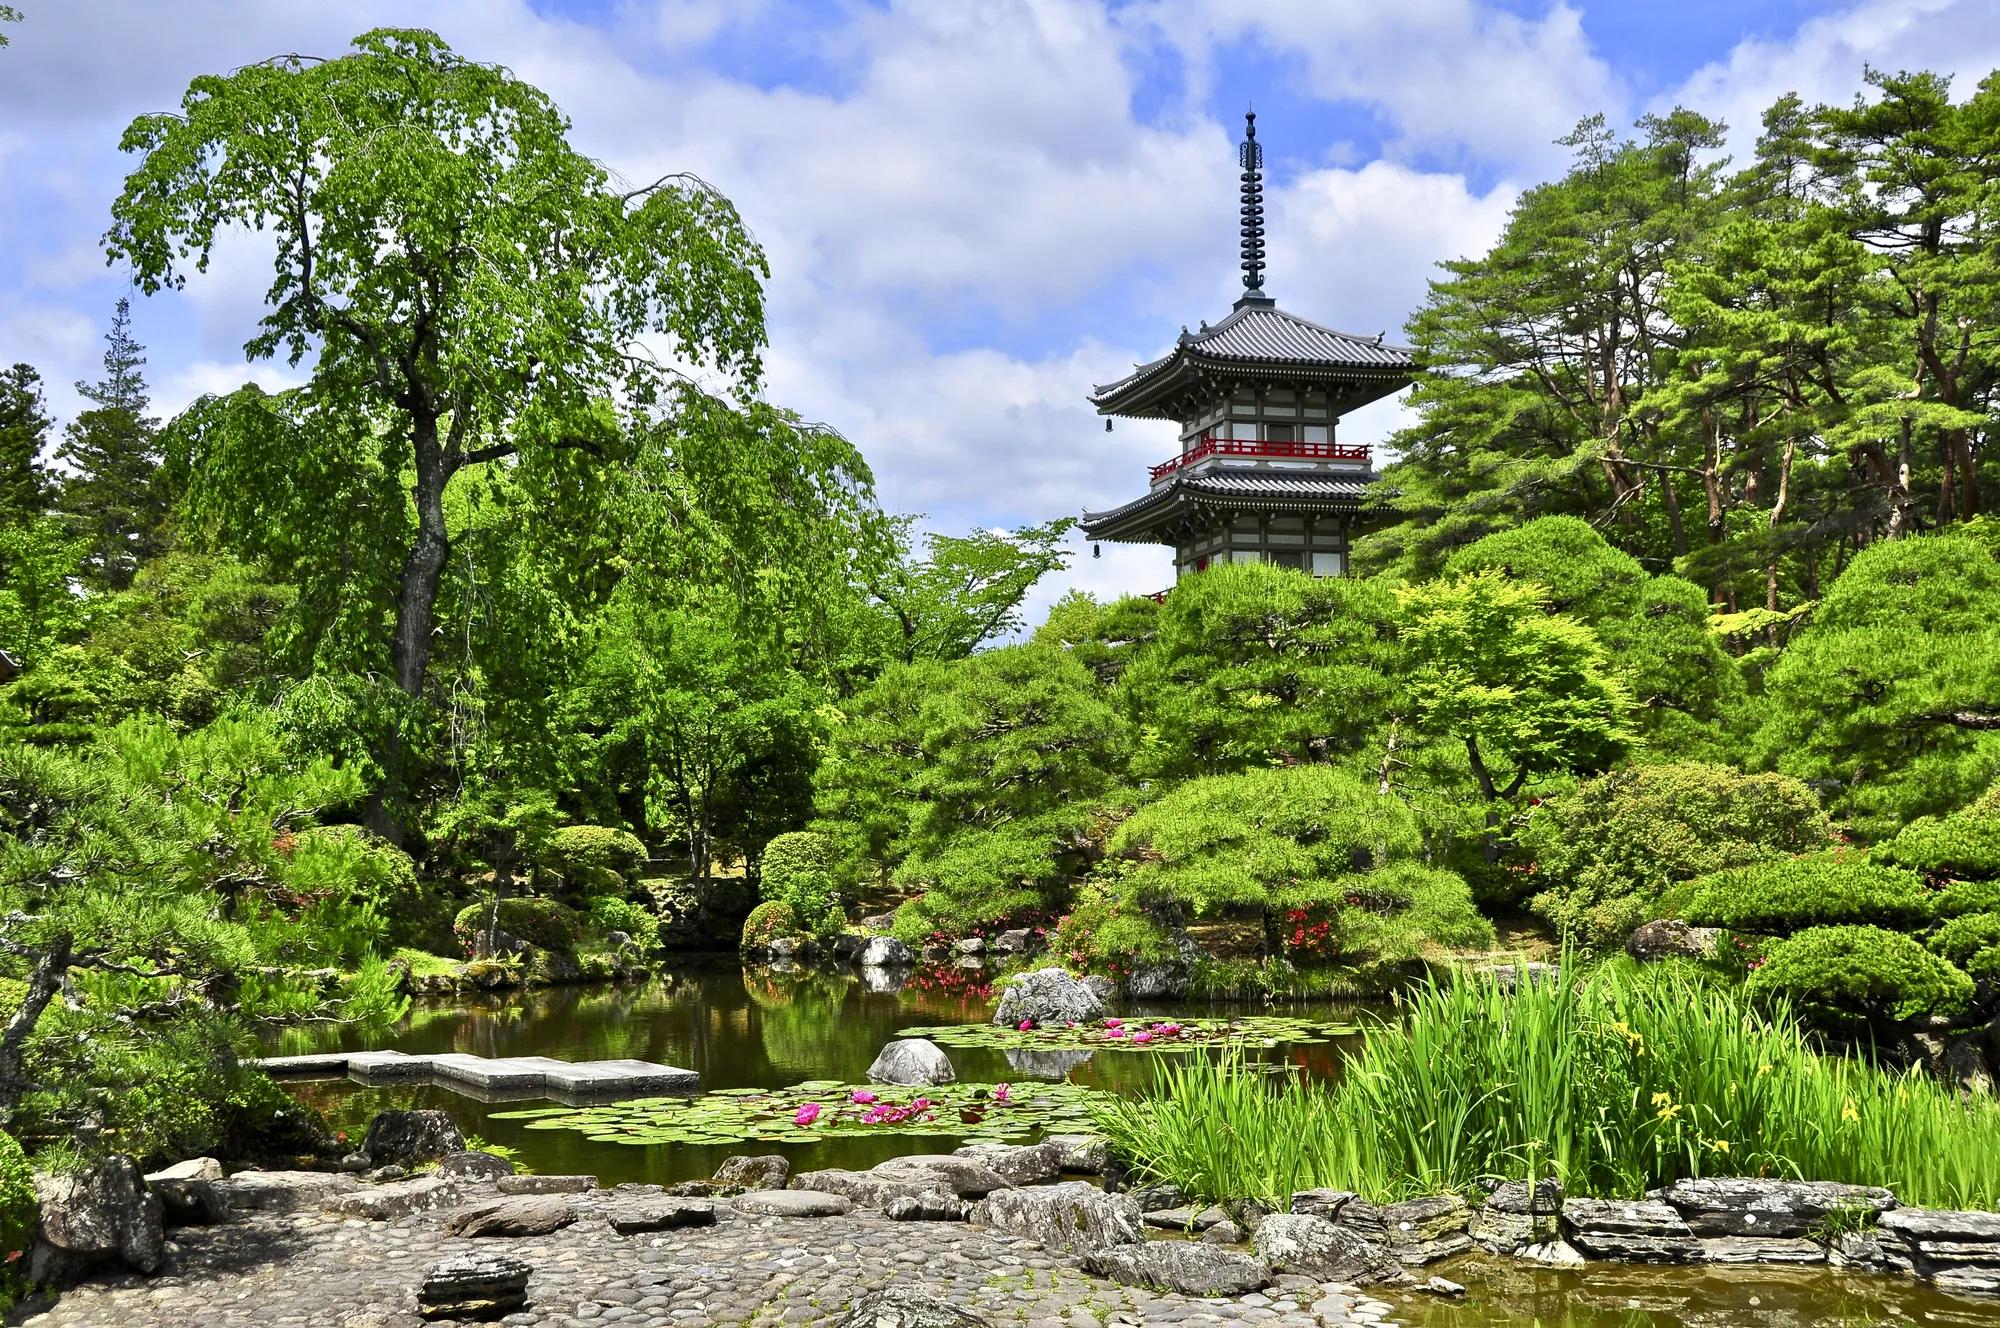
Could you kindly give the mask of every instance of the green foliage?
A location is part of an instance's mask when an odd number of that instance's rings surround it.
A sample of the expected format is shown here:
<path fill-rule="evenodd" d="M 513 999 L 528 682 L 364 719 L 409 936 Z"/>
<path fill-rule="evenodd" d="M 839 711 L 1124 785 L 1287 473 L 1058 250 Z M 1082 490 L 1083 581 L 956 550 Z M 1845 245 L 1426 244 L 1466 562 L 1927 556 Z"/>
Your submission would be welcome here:
<path fill-rule="evenodd" d="M 1979 881 L 1960 881 L 1951 883 L 1935 895 L 1935 912 L 1939 918 L 1951 918 L 1971 913 L 2000 911 L 2000 879 Z"/>
<path fill-rule="evenodd" d="M 1921 817 L 1904 827 L 1893 839 L 1875 849 L 1872 855 L 1877 861 L 1914 870 L 1936 878 L 1992 879 L 2000 876 L 2000 817 L 1959 813 L 1943 818 Z"/>
<path fill-rule="evenodd" d="M 1977 540 L 1951 533 L 1874 543 L 1853 559 L 1800 632 L 1766 673 L 1765 686 L 1773 704 L 1755 742 L 1763 764 L 1838 788 L 1830 807 L 1866 834 L 1886 838 L 1920 815 L 1943 815 L 1977 796 L 2000 775 L 2000 737 L 1978 719 L 2000 703 L 2000 562 Z"/>
<path fill-rule="evenodd" d="M 1694 925 L 1724 927 L 1737 931 L 1776 935 L 1839 924 L 1869 924 L 1907 930 L 1921 926 L 1935 917 L 1936 901 L 1915 873 L 1872 865 L 1859 853 L 1836 851 L 1770 860 L 1701 877 L 1693 883 L 1682 916 Z"/>
<path fill-rule="evenodd" d="M 760 861 L 759 892 L 763 899 L 785 902 L 805 929 L 817 935 L 830 935 L 844 928 L 847 919 L 841 901 L 838 846 L 829 837 L 809 831 L 796 831 L 776 836 L 766 845 Z"/>
<path fill-rule="evenodd" d="M 1963 969 L 1980 951 L 2000 946 L 2000 911 L 1959 916 L 1946 922 L 1928 938 L 1927 945 L 1932 953 Z"/>
<path fill-rule="evenodd" d="M 31 523 L 43 513 L 51 493 L 50 477 L 40 461 L 51 422 L 45 413 L 40 374 L 29 364 L 18 363 L 0 372 L 0 527 L 15 527 Z"/>
<path fill-rule="evenodd" d="M 1122 672 L 1118 695 L 1144 730 L 1135 768 L 1141 776 L 1173 779 L 1234 772 L 1282 760 L 1325 761 L 1360 751 L 1390 703 L 1398 670 L 1394 599 L 1381 582 L 1311 577 L 1264 563 L 1224 565 L 1182 580 L 1157 613 L 1149 639 Z"/>
<path fill-rule="evenodd" d="M 1140 964 L 1161 962 L 1175 957 L 1176 950 L 1162 925 L 1143 908 L 1101 888 L 1084 893 L 1060 920 L 1053 942 L 1054 949 L 1072 970 L 1124 975 Z"/>
<path fill-rule="evenodd" d="M 601 931 L 622 931 L 631 936 L 641 950 L 649 953 L 660 949 L 660 917 L 654 910 L 619 897 L 599 895 L 589 899 L 584 912 L 591 925 Z"/>
<path fill-rule="evenodd" d="M 1833 828 L 1812 791 L 1795 779 L 1775 774 L 1744 774 L 1719 764 L 1637 765 L 1600 776 L 1541 802 L 1532 812 L 1523 841 L 1534 856 L 1536 879 L 1546 881 L 1531 906 L 1568 938 L 1590 949 L 1619 943 L 1634 927 L 1657 916 L 1660 901 L 1670 887 L 1694 878 L 1780 856 L 1813 852 L 1833 843 Z"/>
<path fill-rule="evenodd" d="M 742 931 L 741 948 L 746 951 L 762 949 L 777 937 L 801 934 L 804 929 L 788 903 L 781 900 L 768 900 L 756 905 L 746 919 Z"/>
<path fill-rule="evenodd" d="M 1115 887 L 1128 912 L 1144 911 L 1158 916 L 1205 915 L 1243 906 L 1260 909 L 1274 929 L 1287 912 L 1319 909 L 1338 919 L 1331 951 L 1355 961 L 1402 960 L 1435 950 L 1491 944 L 1493 929 L 1477 912 L 1462 878 L 1422 864 L 1417 819 L 1399 799 L 1379 793 L 1352 775 L 1327 766 L 1294 766 L 1188 781 L 1138 810 L 1111 835 L 1107 848 L 1117 858 Z"/>
<path fill-rule="evenodd" d="M 1026 526 L 1009 533 L 980 530 L 966 537 L 928 535 L 926 557 L 919 562 L 912 554 L 908 518 L 895 523 L 896 556 L 868 583 L 870 592 L 892 622 L 894 644 L 890 653 L 902 662 L 963 659 L 988 642 L 1009 635 L 1022 625 L 1019 608 L 1029 591 L 1048 573 L 1067 567 L 1071 553 L 1063 547 L 1076 519 L 1063 518 L 1038 526 Z"/>
<path fill-rule="evenodd" d="M 561 828 L 548 835 L 541 850 L 541 860 L 558 873 L 573 888 L 586 888 L 593 885 L 626 883 L 647 860 L 647 851 L 642 841 L 626 830 L 602 826 L 578 825 Z"/>
<path fill-rule="evenodd" d="M 121 298 L 117 304 L 104 358 L 105 378 L 95 384 L 78 384 L 78 390 L 92 405 L 71 421 L 57 459 L 68 465 L 58 504 L 68 530 L 87 548 L 81 562 L 85 575 L 97 585 L 121 590 L 130 584 L 139 566 L 164 546 L 162 527 L 167 515 L 166 493 L 156 479 L 161 457 L 158 420 L 148 417 L 143 350 L 130 336 L 129 300 Z"/>
<path fill-rule="evenodd" d="M 518 896 L 466 906 L 456 917 L 453 929 L 470 954 L 476 936 L 493 927 L 531 945 L 547 950 L 565 952 L 573 950 L 581 934 L 580 922 L 575 911 L 556 900 L 538 897 Z"/>
<path fill-rule="evenodd" d="M 33 1182 L 33 1168 L 21 1146 L 12 1135 L 0 1133 L 0 1262 L 6 1271 L 0 1274 L 0 1307 L 10 1308 L 25 1289 L 25 1279 L 17 1265 L 33 1245 L 37 1232 L 38 1202 Z"/>
<path fill-rule="evenodd" d="M 1907 1203 L 1946 1207 L 2000 1207 L 2000 1157 L 1990 1145 L 2000 1109 L 1990 1098 L 1965 1099 L 1919 1072 L 1893 1076 L 1857 1059 L 1820 1055 L 1787 1010 L 1756 1011 L 1741 992 L 1673 964 L 1637 968 L 1620 960 L 1587 973 L 1566 962 L 1559 978 L 1507 990 L 1461 971 L 1412 993 L 1396 1020 L 1372 1024 L 1346 1075 L 1330 1086 L 1287 1075 L 1274 1091 L 1262 1068 L 1189 1056 L 1160 1067 L 1150 1096 L 1107 1102 L 1096 1110 L 1099 1128 L 1142 1173 L 1173 1181 L 1204 1200 L 1252 1197 L 1274 1204 L 1307 1187 L 1349 1188 L 1377 1201 L 1468 1190 L 1475 1181 L 1555 1175 L 1572 1195 L 1633 1199 L 1683 1176 L 1773 1175 L 1889 1186 Z"/>
<path fill-rule="evenodd" d="M 1953 1015 L 1963 1012 L 1973 997 L 1973 983 L 1965 973 L 1909 937 L 1873 925 L 1816 926 L 1770 946 L 1745 986 L 1752 993 L 1782 997 L 1808 1010 L 1839 1015 L 1884 1015 L 1902 1020 L 1924 1014 Z"/>

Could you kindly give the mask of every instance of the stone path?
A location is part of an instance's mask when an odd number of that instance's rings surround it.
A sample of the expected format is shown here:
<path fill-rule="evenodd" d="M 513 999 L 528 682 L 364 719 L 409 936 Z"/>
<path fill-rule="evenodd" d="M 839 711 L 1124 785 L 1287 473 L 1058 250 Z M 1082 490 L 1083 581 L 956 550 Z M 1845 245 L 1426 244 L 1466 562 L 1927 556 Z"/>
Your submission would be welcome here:
<path fill-rule="evenodd" d="M 37 1328 L 223 1328 L 230 1325 L 281 1325 L 287 1328 L 421 1328 L 414 1293 L 427 1268 L 444 1257 L 473 1250 L 503 1251 L 532 1263 L 528 1310 L 503 1318 L 504 1325 L 579 1328 L 618 1324 L 641 1328 L 707 1328 L 711 1325 L 786 1328 L 838 1323 L 858 1294 L 892 1283 L 913 1284 L 985 1317 L 996 1328 L 1135 1328 L 1142 1325 L 1268 1325 L 1272 1328 L 1341 1328 L 1388 1323 L 1389 1306 L 1350 1289 L 1286 1277 L 1268 1291 L 1227 1300 L 1201 1300 L 1118 1285 L 1087 1275 L 1035 1244 L 953 1222 L 894 1222 L 867 1210 L 832 1218 L 750 1217 L 719 1204 L 716 1227 L 619 1237 L 605 1220 L 614 1192 L 575 1195 L 581 1219 L 546 1237 L 457 1239 L 444 1236 L 445 1212 L 421 1212 L 391 1223 L 346 1219 L 321 1213 L 253 1214 L 221 1227 L 177 1229 L 169 1269 L 151 1280 L 120 1276 L 69 1290 L 53 1307 L 10 1320 Z"/>
<path fill-rule="evenodd" d="M 389 1050 L 264 1058 L 255 1064 L 277 1078 L 348 1078 L 364 1084 L 425 1080 L 475 1097 L 542 1097 L 601 1100 L 659 1094 L 694 1094 L 700 1092 L 700 1077 L 696 1071 L 633 1059 L 569 1062 L 547 1057 L 486 1057 L 461 1053 L 418 1055 Z"/>

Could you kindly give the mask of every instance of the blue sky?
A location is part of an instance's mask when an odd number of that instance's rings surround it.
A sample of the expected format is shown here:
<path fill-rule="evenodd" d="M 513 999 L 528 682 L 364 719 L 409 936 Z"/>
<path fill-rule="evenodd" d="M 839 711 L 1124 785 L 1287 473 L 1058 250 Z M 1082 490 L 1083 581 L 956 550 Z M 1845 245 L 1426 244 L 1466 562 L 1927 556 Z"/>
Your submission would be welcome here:
<path fill-rule="evenodd" d="M 191 78 L 285 51 L 336 55 L 350 36 L 379 24 L 432 27 L 469 57 L 503 63 L 550 92 L 574 118 L 578 144 L 629 178 L 693 169 L 734 197 L 771 253 L 771 396 L 849 434 L 872 460 L 885 504 L 947 530 L 1038 521 L 1135 497 L 1171 430 L 1124 424 L 1106 436 L 1083 394 L 1164 349 L 1180 326 L 1220 316 L 1235 292 L 1233 148 L 1245 105 L 1254 101 L 1272 169 L 1270 286 L 1287 309 L 1356 332 L 1395 331 L 1421 299 L 1434 264 L 1490 245 L 1520 190 L 1564 168 L 1557 139 L 1582 116 L 1603 110 L 1616 125 L 1681 102 L 1727 120 L 1747 143 L 1760 109 L 1782 91 L 1844 102 L 1858 90 L 1864 65 L 1947 70 L 1966 88 L 2000 63 L 1992 0 L 1097 0 L 563 0 L 16 0 L 27 15 L 0 56 L 0 364 L 24 359 L 43 370 L 59 418 L 77 409 L 71 380 L 95 375 L 106 321 L 125 284 L 96 249 L 124 169 L 117 136 L 134 114 L 171 107 Z M 163 411 L 252 377 L 270 386 L 297 380 L 288 366 L 243 362 L 268 276 L 268 254 L 243 236 L 187 292 L 135 300 L 134 319 Z M 1165 551 L 1111 547 L 1044 589 L 1153 590 L 1170 577 Z M 1348 440 L 1378 441 L 1398 425 L 1400 406 L 1385 401 L 1343 424 Z"/>

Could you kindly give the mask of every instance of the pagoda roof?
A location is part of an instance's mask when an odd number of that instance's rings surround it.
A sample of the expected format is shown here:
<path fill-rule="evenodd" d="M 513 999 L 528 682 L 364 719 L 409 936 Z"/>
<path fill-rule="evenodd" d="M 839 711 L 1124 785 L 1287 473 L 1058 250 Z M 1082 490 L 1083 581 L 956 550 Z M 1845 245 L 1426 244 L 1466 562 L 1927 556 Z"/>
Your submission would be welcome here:
<path fill-rule="evenodd" d="M 1173 351 L 1108 384 L 1096 386 L 1091 397 L 1100 414 L 1134 417 L 1180 419 L 1185 413 L 1180 400 L 1193 388 L 1212 388 L 1217 381 L 1239 378 L 1315 379 L 1351 385 L 1341 408 L 1348 409 L 1391 394 L 1409 382 L 1415 354 L 1408 348 L 1331 329 L 1279 309 L 1269 296 L 1245 295 L 1226 318 L 1195 333 L 1183 331 Z"/>
<path fill-rule="evenodd" d="M 1352 513 L 1358 509 L 1377 476 L 1366 472 L 1350 474 L 1245 472 L 1228 470 L 1176 475 L 1137 500 L 1103 512 L 1085 512 L 1081 525 L 1087 538 L 1133 543 L 1173 543 L 1172 532 L 1181 526 L 1202 524 L 1219 512 Z"/>

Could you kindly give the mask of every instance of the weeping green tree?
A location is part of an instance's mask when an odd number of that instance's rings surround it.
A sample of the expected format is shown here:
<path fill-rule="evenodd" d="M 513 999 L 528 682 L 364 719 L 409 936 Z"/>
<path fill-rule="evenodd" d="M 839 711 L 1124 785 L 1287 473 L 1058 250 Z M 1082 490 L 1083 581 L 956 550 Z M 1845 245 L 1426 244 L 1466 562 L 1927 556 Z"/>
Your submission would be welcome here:
<path fill-rule="evenodd" d="M 220 232 L 242 225 L 273 235 L 277 257 L 265 317 L 245 353 L 313 361 L 300 409 L 354 442 L 338 465 L 301 466 L 334 500 L 355 469 L 371 467 L 402 496 L 410 515 L 388 524 L 398 568 L 384 663 L 403 694 L 421 696 L 433 648 L 433 613 L 452 548 L 445 497 L 454 476 L 477 465 L 508 465 L 534 486 L 559 492 L 568 473 L 614 451 L 620 435 L 604 401 L 650 402 L 679 365 L 707 366 L 752 387 L 761 367 L 764 257 L 729 202 L 699 180 L 676 174 L 630 189 L 568 143 L 569 122 L 545 95 L 503 69 L 462 59 L 431 32 L 378 28 L 332 61 L 288 55 L 191 83 L 178 113 L 143 115 L 126 130 L 122 147 L 143 157 L 115 204 L 105 247 L 152 294 L 206 268 Z M 226 435 L 251 444 L 205 453 L 186 479 L 195 514 L 226 505 L 272 467 L 308 459 L 265 450 L 273 443 L 296 447 L 307 432 L 248 430 Z"/>

